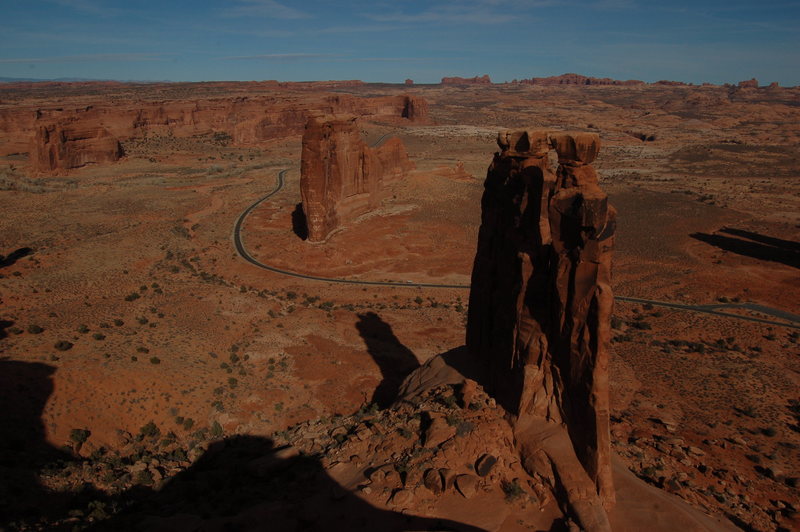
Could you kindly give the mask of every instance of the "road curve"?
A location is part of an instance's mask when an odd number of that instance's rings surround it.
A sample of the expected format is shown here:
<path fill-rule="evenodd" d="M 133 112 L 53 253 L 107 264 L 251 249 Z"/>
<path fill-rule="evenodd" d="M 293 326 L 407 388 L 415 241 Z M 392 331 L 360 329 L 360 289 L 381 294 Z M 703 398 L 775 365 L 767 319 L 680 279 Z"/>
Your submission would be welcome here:
<path fill-rule="evenodd" d="M 277 268 L 260 262 L 248 252 L 242 241 L 241 232 L 244 223 L 248 215 L 262 203 L 281 191 L 285 184 L 285 175 L 289 169 L 281 169 L 278 174 L 276 187 L 270 192 L 244 210 L 236 220 L 233 230 L 233 241 L 237 252 L 243 259 L 257 267 L 275 273 L 302 279 L 331 283 L 370 286 L 383 286 L 417 288 L 469 289 L 470 285 L 424 283 L 405 282 L 395 281 L 371 281 L 315 276 Z M 615 300 L 629 303 L 646 304 L 667 308 L 695 312 L 771 325 L 800 329 L 800 317 L 781 310 L 759 305 L 745 303 L 737 304 L 691 305 L 632 297 L 615 296 Z M 757 311 L 765 314 L 772 315 L 791 322 L 787 323 L 757 317 L 721 312 L 717 308 L 740 308 Z"/>

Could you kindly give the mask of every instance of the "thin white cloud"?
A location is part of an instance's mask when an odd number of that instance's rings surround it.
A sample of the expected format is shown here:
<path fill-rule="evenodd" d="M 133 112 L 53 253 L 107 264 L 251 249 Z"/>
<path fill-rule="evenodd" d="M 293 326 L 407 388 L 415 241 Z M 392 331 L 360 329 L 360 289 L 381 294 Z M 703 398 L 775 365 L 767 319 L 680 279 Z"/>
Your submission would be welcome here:
<path fill-rule="evenodd" d="M 157 61 L 164 60 L 164 54 L 130 53 L 122 54 L 90 54 L 65 56 L 27 58 L 4 58 L 0 59 L 0 64 L 18 64 L 41 63 L 67 63 L 90 62 L 106 62 L 110 61 L 117 62 L 150 61 Z"/>
<path fill-rule="evenodd" d="M 274 53 L 270 54 L 264 54 L 240 56 L 236 56 L 222 57 L 221 60 L 256 60 L 279 61 L 298 61 L 312 59 L 318 59 L 336 57 L 338 56 L 336 54 L 314 53 Z"/>
<path fill-rule="evenodd" d="M 425 62 L 448 61 L 455 61 L 464 59 L 465 58 L 451 57 L 362 57 L 358 58 L 344 59 L 344 61 L 361 62 Z"/>
<path fill-rule="evenodd" d="M 637 7 L 635 0 L 598 0 L 589 5 L 593 8 L 604 10 L 625 10 L 632 9 Z"/>
<path fill-rule="evenodd" d="M 286 6 L 274 0 L 239 0 L 237 5 L 224 11 L 223 14 L 228 17 L 259 17 L 283 19 L 297 19 L 310 18 L 309 14 L 294 8 Z"/>
<path fill-rule="evenodd" d="M 123 15 L 126 11 L 119 8 L 107 6 L 95 0 L 49 0 L 52 2 L 65 7 L 88 14 L 106 17 L 111 17 Z"/>
<path fill-rule="evenodd" d="M 378 12 L 374 11 L 365 13 L 366 18 L 379 22 L 409 23 L 422 24 L 481 24 L 486 25 L 518 22 L 527 16 L 532 9 L 565 4 L 565 0 L 541 0 L 521 2 L 513 0 L 451 0 L 444 1 L 420 11 L 387 10 Z"/>

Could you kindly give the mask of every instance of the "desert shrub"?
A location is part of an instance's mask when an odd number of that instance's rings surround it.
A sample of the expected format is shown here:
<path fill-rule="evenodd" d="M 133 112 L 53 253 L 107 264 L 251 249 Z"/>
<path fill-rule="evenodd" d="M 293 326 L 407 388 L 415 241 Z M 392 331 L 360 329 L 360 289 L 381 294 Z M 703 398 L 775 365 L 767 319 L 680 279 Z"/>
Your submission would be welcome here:
<path fill-rule="evenodd" d="M 65 351 L 70 349 L 74 346 L 73 345 L 70 341 L 60 340 L 54 344 L 54 348 L 60 351 Z"/>
<path fill-rule="evenodd" d="M 130 302 L 140 298 L 141 297 L 138 292 L 132 292 L 124 298 L 125 300 Z"/>
<path fill-rule="evenodd" d="M 82 444 L 87 441 L 91 433 L 88 429 L 72 429 L 70 432 L 70 440 L 78 444 Z"/>
<path fill-rule="evenodd" d="M 38 325 L 32 324 L 27 329 L 30 334 L 39 334 L 45 330 L 42 327 Z"/>
<path fill-rule="evenodd" d="M 160 364 L 161 361 L 159 357 L 155 356 L 154 356 L 150 358 L 150 362 L 155 365 Z"/>
<path fill-rule="evenodd" d="M 143 470 L 137 472 L 134 478 L 134 482 L 137 484 L 148 486 L 153 484 L 153 480 L 152 473 L 148 470 Z"/>
<path fill-rule="evenodd" d="M 88 332 L 90 330 L 87 325 L 83 324 L 77 328 L 77 332 L 84 334 Z"/>
<path fill-rule="evenodd" d="M 124 321 L 121 319 L 114 319 L 114 325 L 116 326 L 120 326 L 124 325 Z"/>
<path fill-rule="evenodd" d="M 210 431 L 210 433 L 211 437 L 218 438 L 222 436 L 224 431 L 222 427 L 219 422 L 215 420 L 212 425 Z"/>
<path fill-rule="evenodd" d="M 140 429 L 140 435 L 144 437 L 156 437 L 160 434 L 160 430 L 153 421 L 151 421 L 144 425 Z"/>
<path fill-rule="evenodd" d="M 91 336 L 96 340 L 103 340 L 107 337 L 106 336 L 100 333 L 95 333 Z"/>
<path fill-rule="evenodd" d="M 520 497 L 525 493 L 523 488 L 519 484 L 516 479 L 512 481 L 504 481 L 501 483 L 501 487 L 505 495 L 506 501 L 511 501 L 515 500 Z"/>

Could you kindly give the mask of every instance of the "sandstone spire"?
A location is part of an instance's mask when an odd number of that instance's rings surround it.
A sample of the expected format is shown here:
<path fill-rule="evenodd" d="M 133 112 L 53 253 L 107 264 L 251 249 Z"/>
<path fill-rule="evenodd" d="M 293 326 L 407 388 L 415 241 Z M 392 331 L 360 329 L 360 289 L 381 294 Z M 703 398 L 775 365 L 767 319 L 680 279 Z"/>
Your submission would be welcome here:
<path fill-rule="evenodd" d="M 610 283 L 615 214 L 591 164 L 599 150 L 599 137 L 594 134 L 519 130 L 498 135 L 500 150 L 488 170 L 482 202 L 482 220 L 473 271 L 467 331 L 467 348 L 483 367 L 487 388 L 515 419 L 515 434 L 527 468 L 554 480 L 566 490 L 571 508 L 586 529 L 603 530 L 608 524 L 602 507 L 614 502 L 610 455 L 608 383 L 608 349 L 613 298 Z"/>

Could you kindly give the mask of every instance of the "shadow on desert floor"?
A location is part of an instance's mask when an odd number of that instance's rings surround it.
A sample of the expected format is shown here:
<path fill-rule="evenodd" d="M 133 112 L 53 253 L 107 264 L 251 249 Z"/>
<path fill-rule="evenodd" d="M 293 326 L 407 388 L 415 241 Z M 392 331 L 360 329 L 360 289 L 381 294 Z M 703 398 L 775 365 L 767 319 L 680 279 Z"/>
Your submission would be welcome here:
<path fill-rule="evenodd" d="M 743 230 L 728 228 L 723 228 L 718 232 L 727 234 L 692 233 L 690 237 L 716 247 L 722 250 L 731 252 L 740 255 L 762 260 L 781 263 L 794 268 L 800 268 L 800 243 L 790 241 L 767 236 Z"/>
<path fill-rule="evenodd" d="M 371 402 L 376 403 L 382 408 L 387 407 L 396 399 L 400 385 L 407 375 L 420 366 L 419 361 L 412 351 L 402 344 L 393 332 L 392 327 L 377 314 L 373 312 L 367 312 L 358 315 L 359 320 L 355 325 L 365 343 L 368 351 L 381 370 L 382 380 L 373 393 Z"/>
<path fill-rule="evenodd" d="M 57 368 L 44 364 L 0 359 L 0 421 L 3 427 L 13 427 L 0 441 L 0 523 L 11 530 L 44 523 L 61 523 L 50 530 L 71 529 L 76 520 L 69 516 L 96 503 L 119 512 L 91 525 L 90 530 L 187 530 L 362 531 L 441 530 L 480 532 L 478 528 L 449 520 L 427 518 L 376 508 L 343 488 L 327 474 L 317 455 L 302 455 L 288 448 L 276 448 L 271 439 L 248 435 L 237 435 L 211 442 L 205 452 L 189 467 L 173 476 L 157 489 L 140 484 L 112 497 L 87 484 L 65 492 L 50 491 L 40 484 L 39 475 L 44 470 L 57 471 L 66 464 L 91 466 L 91 462 L 47 443 L 41 415 L 53 388 L 52 377 Z M 363 323 L 373 338 L 386 342 L 391 329 L 376 316 L 365 316 Z"/>
<path fill-rule="evenodd" d="M 304 241 L 307 240 L 309 235 L 307 221 L 305 214 L 302 207 L 302 203 L 297 203 L 291 215 L 292 229 L 295 235 Z"/>

